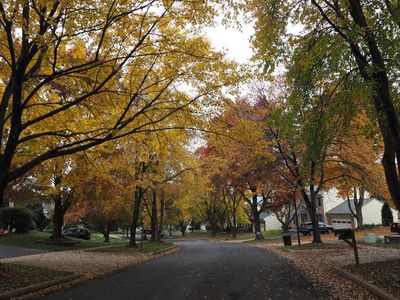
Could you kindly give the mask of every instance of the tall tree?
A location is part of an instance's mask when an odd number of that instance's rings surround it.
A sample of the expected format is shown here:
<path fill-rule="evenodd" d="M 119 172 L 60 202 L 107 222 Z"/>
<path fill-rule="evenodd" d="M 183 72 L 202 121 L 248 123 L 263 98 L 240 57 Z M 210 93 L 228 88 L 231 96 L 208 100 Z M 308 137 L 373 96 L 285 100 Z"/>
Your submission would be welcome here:
<path fill-rule="evenodd" d="M 400 28 L 399 5 L 396 1 L 381 1 L 377 0 L 367 1 L 354 0 L 338 1 L 314 0 L 310 1 L 258 1 L 248 0 L 249 6 L 256 19 L 256 32 L 254 44 L 258 51 L 259 58 L 265 60 L 267 69 L 288 59 L 296 64 L 312 70 L 307 77 L 312 84 L 314 77 L 322 77 L 339 86 L 347 86 L 347 90 L 352 89 L 359 89 L 365 97 L 365 107 L 371 111 L 374 119 L 378 124 L 384 143 L 384 148 L 382 161 L 388 188 L 397 208 L 400 209 L 400 130 L 398 112 L 398 91 L 397 87 L 399 82 L 398 59 L 399 32 Z M 294 30 L 295 25 L 302 30 Z"/>
<path fill-rule="evenodd" d="M 235 72 L 225 72 L 235 65 L 225 61 L 222 54 L 213 52 L 208 42 L 200 36 L 198 24 L 203 21 L 211 22 L 216 10 L 209 3 L 186 1 L 137 0 L 133 1 L 114 0 L 94 1 L 79 0 L 69 1 L 51 1 L 26 0 L 22 1 L 1 1 L 0 9 L 0 207 L 3 201 L 3 194 L 8 184 L 36 166 L 47 160 L 85 150 L 111 140 L 149 130 L 164 130 L 170 127 L 167 123 L 160 124 L 180 110 L 195 111 L 201 106 L 211 102 L 222 86 L 229 85 L 236 76 Z"/>

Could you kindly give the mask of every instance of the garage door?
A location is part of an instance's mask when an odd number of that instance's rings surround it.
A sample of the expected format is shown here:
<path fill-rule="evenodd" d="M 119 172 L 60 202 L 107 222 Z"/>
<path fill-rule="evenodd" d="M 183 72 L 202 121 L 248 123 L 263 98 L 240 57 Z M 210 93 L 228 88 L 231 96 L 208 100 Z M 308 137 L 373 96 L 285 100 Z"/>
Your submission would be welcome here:
<path fill-rule="evenodd" d="M 332 221 L 332 225 L 334 229 L 339 229 L 352 228 L 352 222 L 350 218 L 333 218 Z"/>

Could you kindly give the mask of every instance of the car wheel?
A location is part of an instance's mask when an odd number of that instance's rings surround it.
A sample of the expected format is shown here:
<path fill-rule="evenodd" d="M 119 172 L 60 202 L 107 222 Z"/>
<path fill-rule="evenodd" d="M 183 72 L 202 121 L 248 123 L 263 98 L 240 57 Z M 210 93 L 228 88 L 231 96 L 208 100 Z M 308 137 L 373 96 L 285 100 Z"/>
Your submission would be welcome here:
<path fill-rule="evenodd" d="M 313 235 L 313 230 L 310 230 L 309 233 L 310 236 Z"/>
<path fill-rule="evenodd" d="M 333 230 L 332 229 L 328 229 L 327 233 L 329 234 L 333 233 Z"/>

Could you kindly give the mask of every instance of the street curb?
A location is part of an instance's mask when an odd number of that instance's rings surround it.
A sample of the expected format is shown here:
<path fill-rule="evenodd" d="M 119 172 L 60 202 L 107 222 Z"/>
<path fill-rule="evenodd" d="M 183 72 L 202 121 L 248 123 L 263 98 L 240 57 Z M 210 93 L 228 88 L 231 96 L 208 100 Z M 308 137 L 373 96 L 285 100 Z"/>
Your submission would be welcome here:
<path fill-rule="evenodd" d="M 178 247 L 175 243 L 173 246 L 160 250 L 153 252 L 149 253 L 152 255 L 155 255 L 163 253 L 174 249 Z"/>
<path fill-rule="evenodd" d="M 72 275 L 68 275 L 61 278 L 49 281 L 42 283 L 29 286 L 15 290 L 3 293 L 0 294 L 0 300 L 7 299 L 24 295 L 33 292 L 53 286 L 77 279 L 81 278 L 82 276 L 83 275 L 73 274 Z"/>
<path fill-rule="evenodd" d="M 334 270 L 348 279 L 352 280 L 352 281 L 366 289 L 373 294 L 378 297 L 385 300 L 399 300 L 399 298 L 397 298 L 391 294 L 373 284 L 372 284 L 361 278 L 349 272 L 339 268 L 335 267 Z"/>

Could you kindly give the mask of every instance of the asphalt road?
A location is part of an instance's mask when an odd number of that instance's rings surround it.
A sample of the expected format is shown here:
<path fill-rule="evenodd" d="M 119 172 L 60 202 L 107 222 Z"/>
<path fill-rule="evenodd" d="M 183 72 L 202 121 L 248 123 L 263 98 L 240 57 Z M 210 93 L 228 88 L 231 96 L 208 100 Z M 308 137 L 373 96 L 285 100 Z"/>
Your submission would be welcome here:
<path fill-rule="evenodd" d="M 152 299 L 168 300 L 189 299 L 284 299 L 302 299 L 306 300 L 326 298 L 311 285 L 297 270 L 274 254 L 246 244 L 199 241 L 179 241 L 180 251 L 170 255 L 158 258 L 139 264 L 127 269 L 118 271 L 84 283 L 47 295 L 41 299 L 69 300 L 88 299 L 102 300 L 133 299 L 147 300 Z"/>
<path fill-rule="evenodd" d="M 48 251 L 43 250 L 26 248 L 15 247 L 7 246 L 1 246 L 0 244 L 0 259 L 7 258 L 23 256 L 34 254 L 42 253 Z"/>

